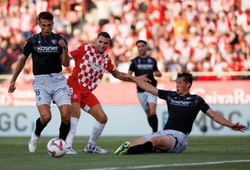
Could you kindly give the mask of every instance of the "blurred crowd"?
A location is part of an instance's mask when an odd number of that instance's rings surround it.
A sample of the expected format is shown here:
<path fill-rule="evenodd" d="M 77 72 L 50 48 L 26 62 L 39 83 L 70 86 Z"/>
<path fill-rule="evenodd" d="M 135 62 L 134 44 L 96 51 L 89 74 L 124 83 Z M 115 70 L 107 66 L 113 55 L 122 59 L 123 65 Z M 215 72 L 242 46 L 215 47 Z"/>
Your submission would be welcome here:
<path fill-rule="evenodd" d="M 2 0 L 0 3 L 0 41 L 1 45 L 0 58 L 0 75 L 9 70 L 13 70 L 16 62 L 22 51 L 23 44 L 28 37 L 35 33 L 40 32 L 36 16 L 42 11 L 51 11 L 54 15 L 54 28 L 53 32 L 64 35 L 68 40 L 69 52 L 83 43 L 87 43 L 94 44 L 97 36 L 100 31 L 106 31 L 111 35 L 112 39 L 111 47 L 106 51 L 111 57 L 118 70 L 127 72 L 129 65 L 129 61 L 138 55 L 136 44 L 136 40 L 141 39 L 147 41 L 149 49 L 148 53 L 158 61 L 158 67 L 161 72 L 178 72 L 184 68 L 193 72 L 212 72 L 216 75 L 204 75 L 196 77 L 199 80 L 231 80 L 246 79 L 250 76 L 232 76 L 221 74 L 224 72 L 235 72 L 250 71 L 250 0 L 35 0 L 14 0 L 6 1 Z M 66 31 L 68 23 L 75 24 L 72 30 L 72 34 Z M 63 73 L 70 73 L 74 65 L 73 61 L 71 67 L 63 69 Z M 84 20 L 84 24 L 79 24 L 79 11 Z M 31 64 L 27 64 L 27 74 L 31 73 Z M 91 9 L 96 9 L 96 13 L 90 14 Z M 32 62 L 31 59 L 27 62 Z"/>

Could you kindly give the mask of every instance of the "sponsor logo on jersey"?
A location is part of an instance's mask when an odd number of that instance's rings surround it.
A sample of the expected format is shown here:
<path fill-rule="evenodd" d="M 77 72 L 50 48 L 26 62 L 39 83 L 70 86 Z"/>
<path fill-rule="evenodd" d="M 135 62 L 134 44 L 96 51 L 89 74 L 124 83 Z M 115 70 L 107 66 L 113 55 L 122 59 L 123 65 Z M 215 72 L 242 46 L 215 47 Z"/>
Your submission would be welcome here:
<path fill-rule="evenodd" d="M 153 65 L 151 64 L 138 64 L 137 67 L 139 70 L 146 70 L 153 69 Z"/>
<path fill-rule="evenodd" d="M 178 106 L 189 106 L 189 102 L 185 101 L 181 101 L 175 100 L 172 99 L 170 103 L 170 104 Z"/>
<path fill-rule="evenodd" d="M 58 46 L 38 46 L 37 49 L 37 53 L 57 53 L 58 51 Z"/>
<path fill-rule="evenodd" d="M 92 68 L 96 71 L 103 70 L 103 67 L 94 62 L 90 61 L 88 61 L 88 64 L 91 65 L 91 69 Z"/>

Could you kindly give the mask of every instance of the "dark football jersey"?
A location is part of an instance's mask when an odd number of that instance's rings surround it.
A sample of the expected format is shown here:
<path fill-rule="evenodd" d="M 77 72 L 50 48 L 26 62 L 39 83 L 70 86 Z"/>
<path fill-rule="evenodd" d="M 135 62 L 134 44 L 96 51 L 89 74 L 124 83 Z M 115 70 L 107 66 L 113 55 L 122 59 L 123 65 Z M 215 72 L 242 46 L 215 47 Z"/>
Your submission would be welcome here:
<path fill-rule="evenodd" d="M 66 39 L 61 36 L 57 34 L 52 33 L 50 37 L 50 38 L 47 39 L 43 37 L 41 33 L 34 35 L 27 39 L 26 44 L 25 42 L 23 53 L 26 56 L 30 56 L 28 55 L 32 54 L 33 66 L 33 74 L 36 75 L 47 74 L 54 73 L 58 73 L 62 71 L 62 67 L 60 57 L 62 54 L 62 47 L 59 46 L 58 43 L 59 40 L 64 40 L 67 45 Z"/>
<path fill-rule="evenodd" d="M 135 76 L 140 76 L 144 74 L 147 74 L 147 78 L 151 80 L 150 84 L 152 84 L 155 88 L 157 84 L 157 82 L 154 77 L 154 71 L 156 71 L 158 70 L 157 65 L 157 63 L 155 59 L 151 57 L 147 56 L 146 58 L 142 58 L 139 56 L 131 60 L 130 64 L 129 71 L 133 71 L 135 74 Z M 139 92 L 143 92 L 145 91 L 138 86 L 137 87 L 137 91 Z"/>
<path fill-rule="evenodd" d="M 200 110 L 204 113 L 210 108 L 208 104 L 205 102 L 203 98 L 197 95 L 194 95 L 188 94 L 184 96 L 179 96 L 176 91 L 171 91 L 159 90 L 158 93 L 159 98 L 166 100 L 169 114 L 168 120 L 164 128 L 164 130 L 168 129 L 177 130 L 182 132 L 186 134 L 191 132 L 193 123 L 196 117 Z"/>

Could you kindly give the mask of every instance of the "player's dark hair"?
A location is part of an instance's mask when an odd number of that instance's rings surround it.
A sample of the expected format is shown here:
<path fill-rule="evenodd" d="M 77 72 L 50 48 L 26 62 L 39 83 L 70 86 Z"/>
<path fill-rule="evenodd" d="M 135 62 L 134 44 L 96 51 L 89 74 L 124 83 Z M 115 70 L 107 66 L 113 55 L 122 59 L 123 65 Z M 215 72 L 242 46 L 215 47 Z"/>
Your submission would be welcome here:
<path fill-rule="evenodd" d="M 41 12 L 38 17 L 40 23 L 41 19 L 49 20 L 49 21 L 53 20 L 54 17 L 53 16 L 50 12 L 44 11 L 45 12 Z"/>
<path fill-rule="evenodd" d="M 191 83 L 192 86 L 193 79 L 193 75 L 189 72 L 191 71 L 183 70 L 181 72 L 177 73 L 177 78 L 183 77 L 185 82 L 187 82 Z"/>
<path fill-rule="evenodd" d="M 136 43 L 136 47 L 137 45 L 137 44 L 142 42 L 143 43 L 146 45 L 147 45 L 147 42 L 143 40 L 138 40 Z"/>
<path fill-rule="evenodd" d="M 111 39 L 110 35 L 106 32 L 100 32 L 97 37 L 97 39 L 101 36 L 106 37 L 104 38 L 109 38 L 111 41 Z"/>

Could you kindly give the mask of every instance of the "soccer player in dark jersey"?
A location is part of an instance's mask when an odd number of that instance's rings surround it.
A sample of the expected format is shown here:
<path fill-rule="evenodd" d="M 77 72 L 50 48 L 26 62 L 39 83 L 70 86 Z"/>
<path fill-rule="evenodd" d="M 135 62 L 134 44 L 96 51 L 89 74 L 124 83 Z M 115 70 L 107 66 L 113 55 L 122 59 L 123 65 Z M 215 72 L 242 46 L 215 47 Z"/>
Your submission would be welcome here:
<path fill-rule="evenodd" d="M 134 73 L 136 77 L 141 77 L 148 78 L 153 86 L 156 87 L 157 83 L 156 78 L 155 80 L 154 76 L 159 77 L 163 76 L 162 75 L 157 66 L 157 61 L 153 58 L 147 55 L 147 51 L 148 47 L 147 46 L 147 42 L 143 40 L 138 40 L 136 43 L 139 54 L 140 55 L 131 60 L 129 69 L 128 74 L 132 75 L 134 71 Z M 148 122 L 151 127 L 153 132 L 157 132 L 158 126 L 158 120 L 156 115 L 157 97 L 157 96 L 150 93 L 137 86 L 137 95 L 140 102 L 147 115 Z"/>
<path fill-rule="evenodd" d="M 125 142 L 115 151 L 114 155 L 133 154 L 137 154 L 154 151 L 158 153 L 159 152 L 179 153 L 183 152 L 186 148 L 187 144 L 187 138 L 190 133 L 192 129 L 192 126 L 197 115 L 200 110 L 204 113 L 214 121 L 224 126 L 226 126 L 234 130 L 243 132 L 247 130 L 246 126 L 242 125 L 238 123 L 232 123 L 226 119 L 221 115 L 212 110 L 202 97 L 195 95 L 190 95 L 190 88 L 192 84 L 193 80 L 193 75 L 188 71 L 183 71 L 177 74 L 176 85 L 176 91 L 160 90 L 156 88 L 150 84 L 143 81 L 133 76 L 129 75 L 124 75 L 124 77 L 129 78 L 135 82 L 139 86 L 143 89 L 157 96 L 162 99 L 166 100 L 169 113 L 169 117 L 164 129 L 146 136 L 136 139 L 130 142 Z"/>
<path fill-rule="evenodd" d="M 36 124 L 36 129 L 32 133 L 31 138 L 29 144 L 29 150 L 32 154 L 35 152 L 40 135 L 43 130 L 51 119 L 51 113 L 50 109 L 51 101 L 52 99 L 56 104 L 60 111 L 61 117 L 61 123 L 59 131 L 59 138 L 65 140 L 69 131 L 70 127 L 71 104 L 70 95 L 70 90 L 67 84 L 67 80 L 61 71 L 62 71 L 62 65 L 68 68 L 70 59 L 68 55 L 68 52 L 66 40 L 61 36 L 52 32 L 53 22 L 53 15 L 48 12 L 41 12 L 38 17 L 39 21 L 39 25 L 41 28 L 41 32 L 32 36 L 28 38 L 24 46 L 23 55 L 19 60 L 10 82 L 8 92 L 12 93 L 16 90 L 15 83 L 20 73 L 24 67 L 26 61 L 30 54 L 32 55 L 34 80 L 33 81 L 33 87 L 35 94 L 37 107 L 41 117 L 37 119 Z"/>

